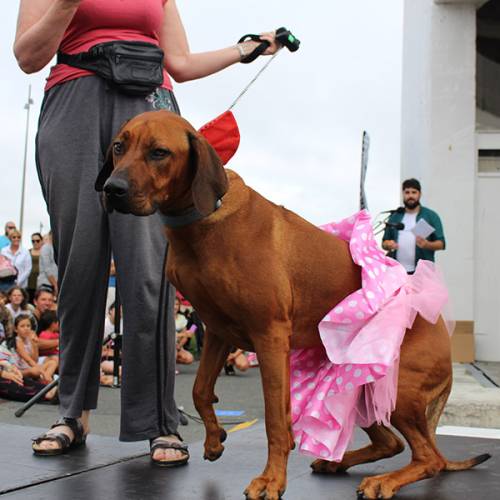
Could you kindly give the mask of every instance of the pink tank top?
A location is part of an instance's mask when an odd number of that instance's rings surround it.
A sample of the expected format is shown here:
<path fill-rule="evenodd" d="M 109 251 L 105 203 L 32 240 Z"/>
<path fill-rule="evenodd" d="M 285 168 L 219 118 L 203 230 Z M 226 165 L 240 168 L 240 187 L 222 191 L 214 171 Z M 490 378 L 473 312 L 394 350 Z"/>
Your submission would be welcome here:
<path fill-rule="evenodd" d="M 64 35 L 60 45 L 60 51 L 71 54 L 86 51 L 95 44 L 117 40 L 142 41 L 159 45 L 160 34 L 163 18 L 163 7 L 167 0 L 82 0 L 82 1 Z M 58 64 L 52 67 L 45 87 L 45 92 L 57 84 L 85 76 L 93 75 L 92 72 L 62 64 Z M 169 76 L 164 69 L 164 82 L 162 86 L 171 90 L 172 86 Z"/>

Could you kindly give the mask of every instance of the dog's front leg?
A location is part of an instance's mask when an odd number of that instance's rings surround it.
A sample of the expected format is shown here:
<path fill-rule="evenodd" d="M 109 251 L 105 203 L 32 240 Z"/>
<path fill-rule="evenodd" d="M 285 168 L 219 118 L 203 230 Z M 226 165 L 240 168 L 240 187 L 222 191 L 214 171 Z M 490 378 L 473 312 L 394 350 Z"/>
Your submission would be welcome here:
<path fill-rule="evenodd" d="M 230 346 L 225 342 L 214 335 L 207 330 L 204 337 L 204 342 L 201 359 L 193 389 L 193 398 L 195 407 L 204 423 L 206 431 L 204 458 L 213 461 L 217 459 L 222 455 L 224 448 L 222 443 L 226 438 L 226 432 L 219 424 L 215 415 L 213 404 L 218 402 L 218 399 L 214 392 L 214 389 L 217 378 L 224 365 L 230 350 Z"/>
<path fill-rule="evenodd" d="M 269 336 L 262 338 L 260 343 L 254 342 L 260 367 L 264 394 L 266 431 L 268 442 L 268 460 L 265 468 L 261 475 L 252 480 L 245 492 L 247 500 L 255 500 L 261 498 L 268 500 L 278 500 L 285 491 L 286 485 L 287 464 L 289 453 L 293 446 L 290 431 L 291 420 L 290 409 L 289 343 L 290 329 L 288 325 L 280 325 L 273 329 Z"/>

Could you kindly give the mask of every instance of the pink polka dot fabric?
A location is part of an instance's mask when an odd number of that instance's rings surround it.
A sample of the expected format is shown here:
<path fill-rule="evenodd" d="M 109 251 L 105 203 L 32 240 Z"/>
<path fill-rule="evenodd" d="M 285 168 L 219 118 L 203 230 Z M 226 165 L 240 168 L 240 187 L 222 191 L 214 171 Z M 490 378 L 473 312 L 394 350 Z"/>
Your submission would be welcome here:
<path fill-rule="evenodd" d="M 410 277 L 398 262 L 385 256 L 374 239 L 370 215 L 364 210 L 340 222 L 323 225 L 322 229 L 348 241 L 353 261 L 361 267 L 362 287 L 339 303 L 323 318 L 318 327 L 323 344 L 321 348 L 296 350 L 291 353 L 291 394 L 292 424 L 299 451 L 312 456 L 334 461 L 341 460 L 350 441 L 355 425 L 366 427 L 376 422 L 388 425 L 396 400 L 400 347 L 406 330 L 411 327 L 418 312 L 431 323 L 436 323 L 448 298 L 446 287 L 431 261 L 419 261 L 415 274 Z"/>

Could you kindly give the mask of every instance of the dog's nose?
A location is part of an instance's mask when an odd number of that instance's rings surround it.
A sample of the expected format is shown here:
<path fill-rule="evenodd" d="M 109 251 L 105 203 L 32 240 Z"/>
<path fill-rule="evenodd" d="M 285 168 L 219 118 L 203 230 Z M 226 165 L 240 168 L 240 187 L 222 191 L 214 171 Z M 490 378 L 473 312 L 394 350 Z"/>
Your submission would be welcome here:
<path fill-rule="evenodd" d="M 127 180 L 119 177 L 112 177 L 107 180 L 104 186 L 104 192 L 108 195 L 115 197 L 123 197 L 127 195 L 129 189 L 129 185 Z"/>

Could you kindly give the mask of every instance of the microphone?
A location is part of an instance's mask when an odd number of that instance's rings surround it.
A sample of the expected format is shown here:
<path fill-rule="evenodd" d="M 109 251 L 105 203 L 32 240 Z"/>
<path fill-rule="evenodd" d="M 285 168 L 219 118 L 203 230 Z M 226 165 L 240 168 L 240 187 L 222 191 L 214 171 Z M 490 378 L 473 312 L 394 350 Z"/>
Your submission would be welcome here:
<path fill-rule="evenodd" d="M 405 228 L 404 222 L 403 224 L 402 222 L 394 223 L 386 222 L 385 224 L 387 227 L 391 227 L 397 230 L 404 230 Z"/>
<path fill-rule="evenodd" d="M 381 214 L 388 213 L 392 215 L 392 214 L 397 213 L 403 213 L 405 212 L 405 208 L 402 206 L 401 206 L 396 209 L 380 212 Z"/>

